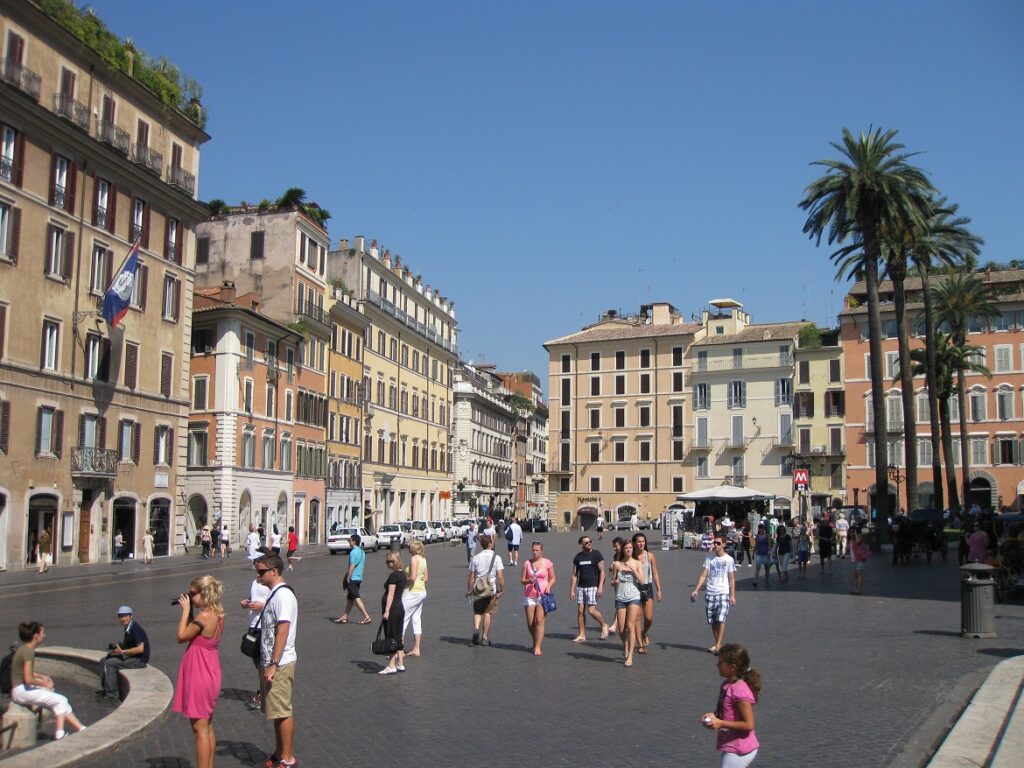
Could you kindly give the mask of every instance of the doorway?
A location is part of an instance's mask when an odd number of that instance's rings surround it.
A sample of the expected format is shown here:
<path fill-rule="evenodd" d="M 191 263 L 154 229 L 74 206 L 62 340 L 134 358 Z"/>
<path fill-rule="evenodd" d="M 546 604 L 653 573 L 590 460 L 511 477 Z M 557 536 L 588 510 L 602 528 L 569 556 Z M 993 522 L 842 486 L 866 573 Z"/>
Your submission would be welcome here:
<path fill-rule="evenodd" d="M 166 499 L 156 499 L 150 502 L 149 527 L 153 536 L 153 556 L 165 556 L 169 555 L 170 535 L 170 502 Z"/>
<path fill-rule="evenodd" d="M 319 500 L 315 499 L 310 501 L 309 506 L 309 524 L 307 532 L 307 543 L 318 543 L 319 519 L 320 504 Z"/>
<path fill-rule="evenodd" d="M 577 512 L 577 521 L 581 530 L 588 531 L 595 529 L 598 513 L 598 508 L 588 506 L 586 507 L 580 507 Z"/>
<path fill-rule="evenodd" d="M 113 517 L 111 530 L 110 551 L 114 552 L 114 537 L 118 531 L 122 532 L 125 549 L 124 558 L 131 556 L 134 551 L 136 536 L 136 508 L 137 504 L 134 500 L 122 497 L 114 500 L 113 507 Z"/>
<path fill-rule="evenodd" d="M 83 564 L 90 562 L 91 525 L 91 517 L 92 507 L 94 503 L 94 490 L 86 488 L 82 492 L 82 499 L 80 509 L 78 536 L 78 547 L 77 552 L 78 562 Z"/>
<path fill-rule="evenodd" d="M 205 498 L 200 495 L 195 495 L 189 499 L 188 506 L 188 514 L 186 518 L 184 532 L 186 541 L 191 545 L 198 546 L 199 544 L 200 532 L 207 519 L 207 504 Z"/>
<path fill-rule="evenodd" d="M 989 510 L 993 508 L 993 499 L 992 484 L 985 478 L 977 477 L 970 480 L 969 493 L 969 497 L 967 501 L 968 508 L 975 505 L 982 510 Z"/>
<path fill-rule="evenodd" d="M 54 562 L 53 555 L 56 545 L 55 524 L 58 501 L 57 496 L 45 495 L 32 496 L 29 503 L 28 522 L 26 529 L 26 563 L 36 563 L 36 547 L 40 534 L 45 530 L 49 530 L 51 542 L 50 547 L 51 562 Z"/>

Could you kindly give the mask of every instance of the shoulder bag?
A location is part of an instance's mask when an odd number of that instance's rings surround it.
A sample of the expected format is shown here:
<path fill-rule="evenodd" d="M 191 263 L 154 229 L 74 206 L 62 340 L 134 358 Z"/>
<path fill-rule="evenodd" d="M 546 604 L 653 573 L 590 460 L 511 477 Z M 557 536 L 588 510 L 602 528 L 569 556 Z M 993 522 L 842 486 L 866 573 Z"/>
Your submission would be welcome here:
<path fill-rule="evenodd" d="M 281 589 L 289 589 L 294 593 L 294 589 L 289 585 L 283 584 L 273 590 L 264 603 L 264 607 L 255 625 L 249 628 L 243 636 L 240 647 L 241 653 L 258 662 L 260 658 L 261 650 L 261 640 L 262 618 L 274 595 Z"/>
<path fill-rule="evenodd" d="M 557 610 L 557 602 L 553 593 L 549 591 L 547 592 L 542 592 L 540 596 L 540 603 L 546 615 Z M 539 583 L 536 577 L 536 571 L 530 561 L 527 561 L 532 573 L 535 587 L 540 591 Z"/>
<path fill-rule="evenodd" d="M 377 633 L 376 639 L 371 642 L 371 651 L 374 655 L 389 656 L 397 652 L 398 648 L 397 638 L 389 637 L 387 631 L 387 622 L 382 620 Z"/>

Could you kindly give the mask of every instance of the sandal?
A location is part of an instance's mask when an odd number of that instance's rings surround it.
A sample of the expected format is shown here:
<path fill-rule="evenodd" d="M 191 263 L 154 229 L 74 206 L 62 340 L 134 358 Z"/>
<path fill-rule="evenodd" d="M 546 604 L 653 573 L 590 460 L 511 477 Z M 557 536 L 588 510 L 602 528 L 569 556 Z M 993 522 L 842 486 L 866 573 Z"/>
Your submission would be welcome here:
<path fill-rule="evenodd" d="M 343 616 L 333 620 L 335 624 L 345 624 L 349 623 L 349 619 L 348 618 Z"/>
<path fill-rule="evenodd" d="M 366 625 L 372 623 L 372 618 L 368 617 L 358 622 L 361 625 Z"/>

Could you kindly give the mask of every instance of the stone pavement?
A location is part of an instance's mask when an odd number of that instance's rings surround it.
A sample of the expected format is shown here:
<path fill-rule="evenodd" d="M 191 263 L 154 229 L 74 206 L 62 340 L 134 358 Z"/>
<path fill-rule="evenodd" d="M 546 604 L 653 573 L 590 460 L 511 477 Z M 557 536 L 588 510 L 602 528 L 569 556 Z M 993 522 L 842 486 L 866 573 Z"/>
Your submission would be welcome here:
<path fill-rule="evenodd" d="M 700 714 L 716 705 L 718 681 L 701 603 L 691 604 L 687 596 L 704 560 L 701 552 L 657 550 L 666 598 L 657 608 L 651 652 L 629 669 L 617 662 L 619 644 L 613 640 L 574 644 L 575 616 L 566 595 L 576 534 L 539 534 L 559 574 L 559 610 L 550 616 L 544 657 L 532 657 L 514 578 L 494 627 L 492 648 L 470 646 L 471 615 L 464 598 L 465 560 L 463 548 L 431 544 L 427 552 L 431 575 L 425 612 L 424 657 L 408 660 L 406 674 L 377 677 L 380 661 L 368 651 L 374 627 L 331 623 L 342 607 L 340 583 L 347 557 L 308 556 L 288 576 L 300 597 L 296 752 L 303 766 L 408 764 L 451 767 L 477 762 L 499 767 L 524 764 L 610 766 L 622 764 L 653 766 L 718 764 L 712 735 L 696 722 Z M 789 585 L 754 590 L 749 583 L 753 568 L 741 567 L 738 603 L 729 619 L 726 640 L 746 643 L 765 683 L 756 711 L 761 749 L 756 766 L 923 766 L 991 669 L 1001 660 L 1024 653 L 1024 605 L 996 606 L 998 639 L 970 640 L 959 637 L 959 585 L 955 562 L 891 567 L 883 554 L 868 564 L 865 596 L 850 596 L 849 561 L 835 561 L 832 576 L 821 576 L 815 564 L 804 581 L 792 571 Z M 0 623 L 9 628 L 28 618 L 44 621 L 52 643 L 100 648 L 120 636 L 115 611 L 120 603 L 131 603 L 153 642 L 155 663 L 174 680 L 183 649 L 173 642 L 176 611 L 168 602 L 194 575 L 209 572 L 226 581 L 229 621 L 221 654 L 225 685 L 216 718 L 219 766 L 258 765 L 273 745 L 271 726 L 243 705 L 257 678 L 250 662 L 237 651 L 246 616 L 236 603 L 246 594 L 251 572 L 243 559 L 203 561 L 189 557 L 158 561 L 155 566 L 105 564 L 35 573 L 0 574 Z M 194 765 L 188 721 L 170 712 L 144 735 L 85 765 L 162 767 Z M 369 555 L 364 594 L 376 614 L 385 571 L 383 552 Z M 610 614 L 612 600 L 606 595 L 600 608 Z M 611 535 L 597 545 L 607 556 Z"/>

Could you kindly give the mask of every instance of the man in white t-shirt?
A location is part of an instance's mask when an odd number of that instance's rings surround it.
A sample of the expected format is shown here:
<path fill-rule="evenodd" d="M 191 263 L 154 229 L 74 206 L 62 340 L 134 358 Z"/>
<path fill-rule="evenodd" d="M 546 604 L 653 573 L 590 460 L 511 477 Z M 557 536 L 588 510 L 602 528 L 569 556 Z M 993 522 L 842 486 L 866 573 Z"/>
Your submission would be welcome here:
<path fill-rule="evenodd" d="M 695 588 L 691 595 L 691 600 L 695 600 L 702 586 L 706 585 L 705 601 L 707 619 L 712 628 L 714 644 L 708 648 L 709 652 L 717 654 L 724 638 L 725 624 L 730 609 L 736 602 L 735 571 L 735 560 L 724 552 L 724 538 L 719 534 L 714 537 L 712 549 L 705 561 Z"/>
<path fill-rule="evenodd" d="M 294 765 L 296 761 L 293 752 L 294 720 L 292 699 L 296 661 L 295 642 L 298 611 L 298 603 L 294 591 L 285 583 L 282 575 L 284 566 L 280 555 L 271 554 L 261 557 L 256 563 L 257 579 L 270 590 L 263 613 L 261 628 L 261 665 L 262 669 L 261 690 L 265 718 L 274 722 L 275 738 L 275 750 L 272 756 L 273 765 L 278 768 Z"/>
<path fill-rule="evenodd" d="M 270 593 L 270 589 L 262 583 L 258 574 L 254 574 L 253 580 L 250 586 L 249 596 L 240 601 L 241 607 L 247 609 L 249 613 L 248 620 L 249 629 L 255 629 L 260 621 L 261 613 L 266 600 Z M 258 675 L 258 684 L 254 696 L 246 703 L 250 709 L 262 709 L 261 683 L 263 674 L 260 659 L 253 659 Z M 262 567 L 254 561 L 252 566 L 254 570 Z"/>
<path fill-rule="evenodd" d="M 489 638 L 492 617 L 498 610 L 498 601 L 504 592 L 504 579 L 502 559 L 494 552 L 494 538 L 485 533 L 479 536 L 481 551 L 471 559 L 468 570 L 466 596 L 472 597 L 474 630 L 471 644 L 488 646 L 492 643 Z M 489 593 L 484 595 L 474 594 L 474 586 L 478 579 L 486 579 L 490 586 Z"/>
<path fill-rule="evenodd" d="M 509 566 L 518 566 L 519 562 L 519 553 L 521 545 L 523 533 L 522 528 L 516 519 L 513 520 L 509 528 L 510 537 L 507 533 L 508 544 Z"/>
<path fill-rule="evenodd" d="M 835 525 L 838 540 L 838 544 L 837 548 L 840 559 L 844 559 L 846 555 L 849 530 L 849 523 L 846 519 L 845 513 L 841 513 Z"/>

